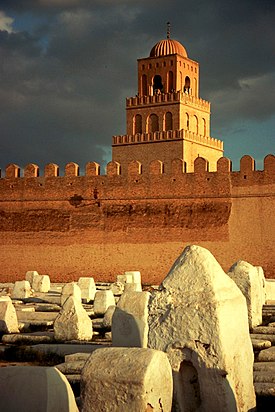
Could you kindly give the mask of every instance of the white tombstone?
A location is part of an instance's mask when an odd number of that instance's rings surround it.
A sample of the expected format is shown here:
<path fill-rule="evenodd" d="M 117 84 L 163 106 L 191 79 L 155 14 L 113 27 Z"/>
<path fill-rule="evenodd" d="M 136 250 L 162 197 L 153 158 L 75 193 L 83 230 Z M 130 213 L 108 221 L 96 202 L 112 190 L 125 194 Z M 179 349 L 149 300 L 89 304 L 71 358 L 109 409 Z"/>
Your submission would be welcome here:
<path fill-rule="evenodd" d="M 25 280 L 27 280 L 30 284 L 31 288 L 32 287 L 34 278 L 37 276 L 39 276 L 39 273 L 36 271 L 27 271 L 25 276 Z"/>
<path fill-rule="evenodd" d="M 86 362 L 82 371 L 81 380 L 81 396 L 82 412 L 96 412 L 100 411 L 111 412 L 135 412 L 148 411 L 170 412 L 172 405 L 172 374 L 171 367 L 165 353 L 145 348 L 103 348 L 93 352 Z"/>
<path fill-rule="evenodd" d="M 14 299 L 20 299 L 29 298 L 32 294 L 32 292 L 31 287 L 29 282 L 25 280 L 21 280 L 23 281 L 16 281 L 14 285 L 14 287 L 12 291 L 11 296 Z"/>
<path fill-rule="evenodd" d="M 1 297 L 0 300 L 0 333 L 5 333 L 3 334 L 12 333 L 17 333 L 19 332 L 17 316 L 16 311 L 14 307 L 10 298 L 8 297 Z"/>
<path fill-rule="evenodd" d="M 32 287 L 35 292 L 44 293 L 45 293 L 49 292 L 50 288 L 50 277 L 47 275 L 38 275 L 33 277 Z"/>
<path fill-rule="evenodd" d="M 94 307 L 93 305 L 95 315 L 104 315 L 106 312 L 109 306 L 115 306 L 115 299 L 113 294 L 111 290 L 105 290 L 101 291 L 97 291 L 95 295 L 94 303 Z"/>
<path fill-rule="evenodd" d="M 73 296 L 77 301 L 81 303 L 81 291 L 79 287 L 75 282 L 70 282 L 72 283 L 68 283 L 63 286 L 61 294 L 61 306 L 63 306 L 63 305 L 68 298 L 68 297 Z"/>
<path fill-rule="evenodd" d="M 112 318 L 112 345 L 119 347 L 141 347 L 146 348 L 148 340 L 148 307 L 150 296 L 150 292 L 124 292 L 118 303 Z"/>
<path fill-rule="evenodd" d="M 127 271 L 123 274 L 125 274 L 125 276 L 132 276 L 132 281 L 133 283 L 137 283 L 141 284 L 141 275 L 139 271 Z"/>
<path fill-rule="evenodd" d="M 45 412 L 55 411 L 62 412 L 78 412 L 78 410 L 73 392 L 70 385 L 65 376 L 54 367 L 34 366 L 8 366 L 10 367 L 0 368 L 0 410 L 4 412 L 15 412 L 13 411 L 28 412 L 34 411 Z"/>
<path fill-rule="evenodd" d="M 61 310 L 57 316 L 54 322 L 54 336 L 57 341 L 67 341 L 76 340 L 91 341 L 93 333 L 92 326 L 92 322 L 79 300 L 72 296 L 70 296 L 63 305 Z"/>
<path fill-rule="evenodd" d="M 88 302 L 94 300 L 95 295 L 96 291 L 96 286 L 93 278 L 91 277 L 80 277 L 77 283 L 80 288 L 81 292 L 81 295 L 82 299 Z"/>
<path fill-rule="evenodd" d="M 182 411 L 240 412 L 255 411 L 256 404 L 253 383 L 253 366 L 254 356 L 249 332 L 246 300 L 232 279 L 226 275 L 218 263 L 209 251 L 198 246 L 188 246 L 178 258 L 163 282 L 159 291 L 152 292 L 149 308 L 149 327 L 148 346 L 166 352 L 172 366 L 174 379 L 174 400 L 176 409 Z"/>
<path fill-rule="evenodd" d="M 244 295 L 246 299 L 248 311 L 249 327 L 252 328 L 261 324 L 262 324 L 262 317 L 263 295 L 262 286 L 260 286 L 259 276 L 257 268 L 253 266 L 247 262 L 241 260 L 232 265 L 227 275 L 234 281 Z"/>

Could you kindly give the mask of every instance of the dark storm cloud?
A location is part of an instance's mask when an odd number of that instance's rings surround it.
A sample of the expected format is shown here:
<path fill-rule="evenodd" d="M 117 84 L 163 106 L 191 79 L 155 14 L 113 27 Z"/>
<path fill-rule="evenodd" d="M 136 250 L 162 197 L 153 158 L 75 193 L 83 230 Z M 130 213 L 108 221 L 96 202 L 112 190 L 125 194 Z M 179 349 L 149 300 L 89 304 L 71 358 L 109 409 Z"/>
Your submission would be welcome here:
<path fill-rule="evenodd" d="M 262 120 L 275 114 L 274 86 L 275 40 L 275 1 L 256 0 L 228 1 L 209 0 L 189 2 L 180 0 L 164 1 L 136 1 L 41 0 L 9 1 L 1 0 L 0 10 L 4 11 L 0 33 L 0 163 L 2 167 L 11 161 L 23 165 L 31 161 L 42 165 L 48 162 L 66 163 L 73 160 L 83 165 L 90 160 L 102 162 L 106 148 L 110 147 L 112 134 L 125 133 L 125 97 L 136 94 L 136 59 L 148 56 L 152 46 L 165 35 L 167 19 L 172 22 L 172 37 L 182 42 L 186 47 L 189 57 L 200 62 L 201 70 L 201 94 L 203 98 L 211 100 L 216 124 L 230 127 L 231 122 L 240 119 Z M 6 18 L 14 18 L 13 24 Z"/>

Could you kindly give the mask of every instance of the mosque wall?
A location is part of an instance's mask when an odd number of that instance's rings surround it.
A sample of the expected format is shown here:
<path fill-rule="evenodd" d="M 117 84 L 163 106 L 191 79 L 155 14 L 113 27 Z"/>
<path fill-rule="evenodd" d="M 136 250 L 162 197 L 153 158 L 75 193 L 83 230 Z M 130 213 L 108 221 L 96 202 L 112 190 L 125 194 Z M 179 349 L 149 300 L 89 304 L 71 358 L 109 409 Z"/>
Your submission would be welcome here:
<path fill-rule="evenodd" d="M 173 160 L 169 174 L 161 161 L 155 159 L 146 170 L 137 160 L 130 163 L 126 174 L 122 174 L 119 162 L 110 162 L 107 166 L 106 175 L 101 175 L 97 163 L 87 163 L 84 177 L 79 175 L 79 166 L 74 163 L 66 164 L 64 176 L 59 176 L 58 165 L 47 165 L 42 177 L 37 165 L 29 164 L 22 172 L 16 165 L 9 165 L 4 176 L 0 180 L 0 257 L 1 261 L 0 278 L 2 282 L 22 279 L 27 270 L 37 270 L 42 274 L 49 274 L 54 282 L 76 280 L 81 276 L 94 276 L 96 280 L 111 281 L 126 270 L 140 270 L 145 283 L 160 283 L 179 254 L 187 244 L 196 244 L 209 248 L 226 271 L 238 259 L 246 260 L 254 265 L 262 266 L 267 277 L 275 278 L 274 234 L 275 230 L 274 212 L 275 206 L 275 157 L 269 154 L 264 161 L 264 171 L 254 170 L 254 160 L 249 156 L 244 156 L 240 162 L 240 171 L 231 172 L 231 161 L 222 157 L 217 163 L 217 172 L 208 172 L 208 163 L 202 157 L 195 159 L 194 173 L 184 173 L 184 162 L 179 159 Z"/>

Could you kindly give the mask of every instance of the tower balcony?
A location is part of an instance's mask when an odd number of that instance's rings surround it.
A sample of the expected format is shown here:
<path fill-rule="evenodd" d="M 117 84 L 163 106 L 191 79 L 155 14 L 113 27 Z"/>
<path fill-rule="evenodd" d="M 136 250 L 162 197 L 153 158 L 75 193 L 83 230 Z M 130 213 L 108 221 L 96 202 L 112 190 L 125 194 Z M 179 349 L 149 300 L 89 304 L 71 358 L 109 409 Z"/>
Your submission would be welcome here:
<path fill-rule="evenodd" d="M 220 140 L 211 137 L 199 135 L 193 132 L 182 129 L 178 130 L 164 131 L 159 131 L 148 133 L 140 133 L 133 135 L 121 135 L 113 136 L 113 146 L 136 144 L 158 142 L 165 141 L 180 140 L 184 140 L 198 143 L 207 146 L 221 150 L 223 150 L 223 142 Z"/>
<path fill-rule="evenodd" d="M 162 105 L 165 103 L 169 104 L 174 103 L 180 103 L 195 106 L 206 110 L 210 110 L 210 103 L 207 101 L 184 92 L 178 91 L 177 92 L 165 93 L 156 94 L 148 96 L 138 96 L 138 95 L 134 97 L 126 98 L 126 108 L 141 107 L 155 105 Z"/>

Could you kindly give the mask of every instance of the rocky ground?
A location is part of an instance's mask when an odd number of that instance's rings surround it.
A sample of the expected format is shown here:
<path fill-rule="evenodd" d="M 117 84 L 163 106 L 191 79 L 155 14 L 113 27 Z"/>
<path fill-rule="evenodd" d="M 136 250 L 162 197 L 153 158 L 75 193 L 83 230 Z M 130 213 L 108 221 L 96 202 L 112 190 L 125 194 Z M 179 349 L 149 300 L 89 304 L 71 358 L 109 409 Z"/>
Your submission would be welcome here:
<path fill-rule="evenodd" d="M 60 296 L 63 284 L 52 284 L 49 293 L 36 293 L 34 297 L 21 300 L 13 300 L 20 325 L 20 333 L 12 334 L 5 334 L 1 336 L 0 351 L 0 368 L 9 365 L 48 365 L 55 366 L 66 376 L 72 387 L 78 402 L 80 394 L 80 378 L 82 368 L 90 353 L 96 349 L 111 345 L 111 326 L 103 322 L 103 318 L 95 317 L 92 303 L 82 303 L 92 321 L 94 334 L 91 341 L 86 342 L 74 341 L 58 343 L 54 340 L 53 323 L 60 309 Z M 257 412 L 275 411 L 275 302 L 271 301 L 263 307 L 263 324 L 251 330 L 251 337 L 255 355 L 254 372 L 254 384 L 257 397 Z M 9 294 L 12 285 L 6 284 L 0 284 L 0 296 Z M 97 283 L 97 289 L 108 289 L 110 284 L 102 283 Z M 115 298 L 118 300 L 119 294 Z"/>

